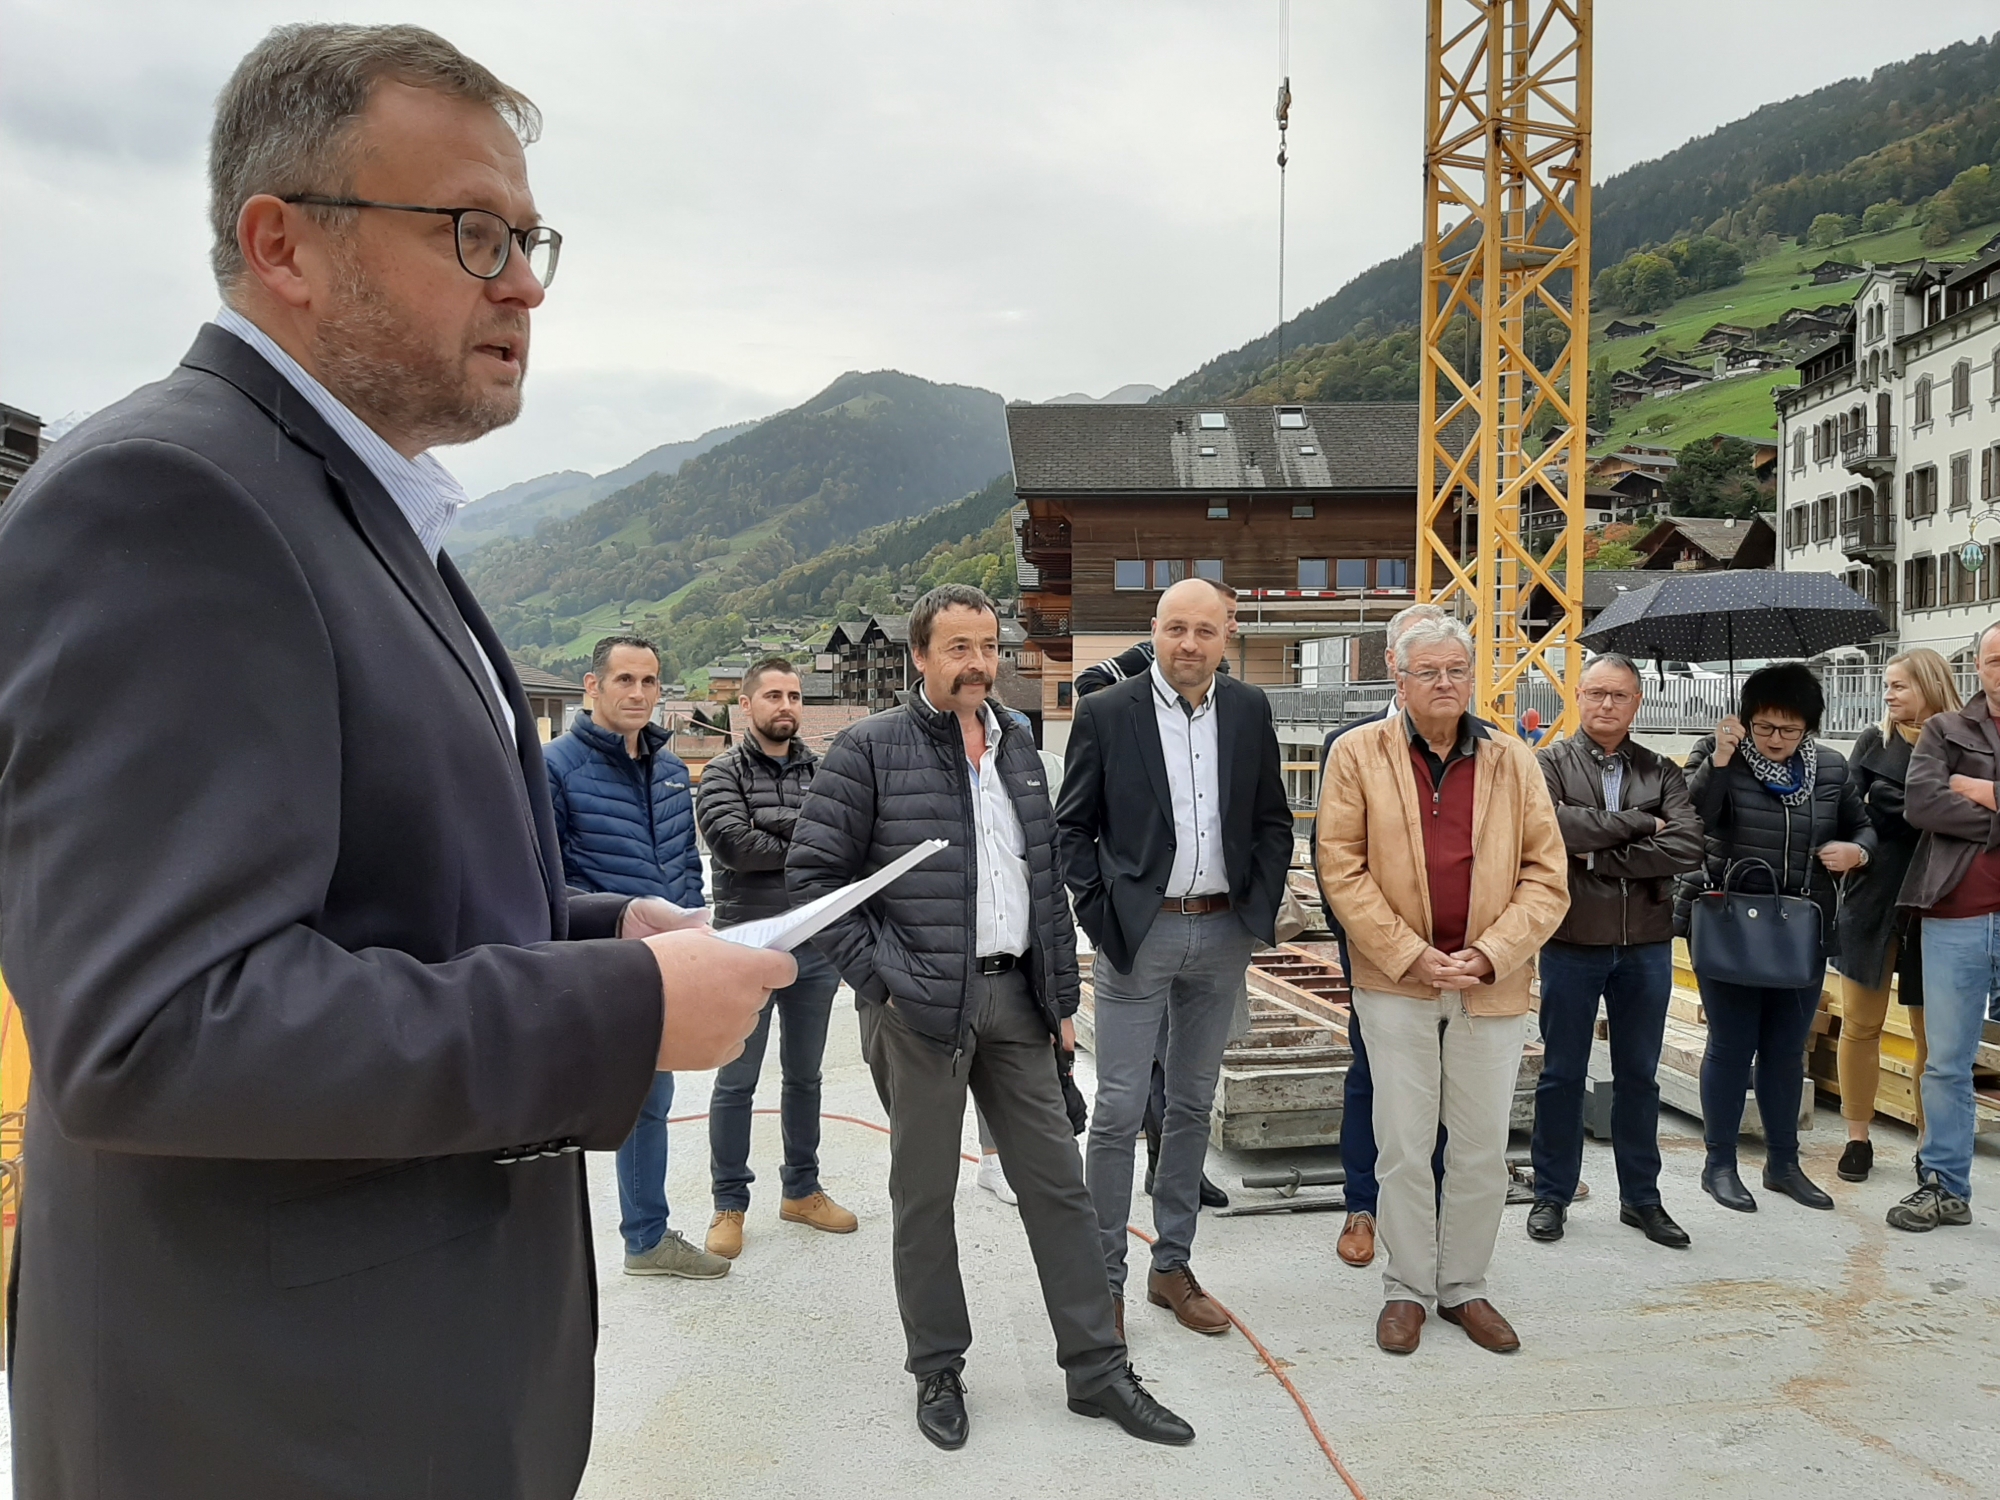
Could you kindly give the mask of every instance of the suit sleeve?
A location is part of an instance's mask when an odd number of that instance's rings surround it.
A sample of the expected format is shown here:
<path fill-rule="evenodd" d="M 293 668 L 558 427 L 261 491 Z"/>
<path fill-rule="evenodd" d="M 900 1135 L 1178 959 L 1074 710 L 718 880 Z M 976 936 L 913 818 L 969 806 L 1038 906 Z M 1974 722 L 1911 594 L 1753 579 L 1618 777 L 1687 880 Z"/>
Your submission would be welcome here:
<path fill-rule="evenodd" d="M 1905 819 L 1917 829 L 1970 841 L 1987 851 L 2000 847 L 2000 814 L 1983 807 L 1951 789 L 1948 744 L 1942 732 L 1943 715 L 1937 715 L 1925 724 L 1911 760 L 1905 790 Z"/>
<path fill-rule="evenodd" d="M 1593 868 L 1598 874 L 1613 878 L 1660 878 L 1690 871 L 1701 865 L 1705 851 L 1704 823 L 1696 812 L 1682 770 L 1668 761 L 1662 765 L 1663 783 L 1662 806 L 1657 818 L 1667 823 L 1667 828 L 1596 855 Z"/>
<path fill-rule="evenodd" d="M 1398 915 L 1381 890 L 1369 866 L 1368 810 L 1355 739 L 1335 740 L 1322 780 L 1322 794 L 1316 821 L 1316 859 L 1321 883 L 1348 941 L 1393 979 L 1400 979 L 1430 944 Z"/>
<path fill-rule="evenodd" d="M 339 684 L 328 626 L 293 552 L 254 499 L 206 460 L 165 442 L 133 440 L 83 450 L 9 507 L 0 537 L 0 960 L 23 1010 L 40 1095 L 69 1138 L 106 1151 L 232 1158 L 399 1158 L 467 1153 L 558 1137 L 609 1148 L 626 1134 L 653 1071 L 662 1020 L 658 970 L 644 945 L 607 941 L 476 947 L 434 964 L 395 948 L 346 948 L 319 929 L 341 851 L 342 756 Z M 283 691 L 241 694 L 252 682 L 283 684 Z"/>
<path fill-rule="evenodd" d="M 842 734 L 833 742 L 818 768 L 799 814 L 785 866 L 787 890 L 795 902 L 801 904 L 833 892 L 870 872 L 865 867 L 876 819 L 875 770 L 867 749 L 854 735 Z M 812 941 L 862 998 L 881 1000 L 887 992 L 875 973 L 875 918 L 868 904 L 822 930 Z"/>
<path fill-rule="evenodd" d="M 704 770 L 697 803 L 697 815 L 702 833 L 717 864 L 736 873 L 784 870 L 788 851 L 785 841 L 754 826 L 748 809 L 740 752 L 713 759 Z"/>
<path fill-rule="evenodd" d="M 1074 901 L 1077 918 L 1094 943 L 1101 941 L 1107 892 L 1102 882 L 1097 847 L 1102 830 L 1104 766 L 1094 707 L 1086 700 L 1077 703 L 1064 760 L 1062 784 L 1055 814 L 1058 870 Z"/>
<path fill-rule="evenodd" d="M 1562 834 L 1546 785 L 1532 763 L 1528 749 L 1510 743 L 1509 755 L 1518 759 L 1522 821 L 1519 852 L 1519 867 L 1513 898 L 1498 918 L 1470 944 L 1490 960 L 1494 970 L 1489 983 L 1523 968 L 1556 931 L 1569 907 L 1566 852 Z"/>

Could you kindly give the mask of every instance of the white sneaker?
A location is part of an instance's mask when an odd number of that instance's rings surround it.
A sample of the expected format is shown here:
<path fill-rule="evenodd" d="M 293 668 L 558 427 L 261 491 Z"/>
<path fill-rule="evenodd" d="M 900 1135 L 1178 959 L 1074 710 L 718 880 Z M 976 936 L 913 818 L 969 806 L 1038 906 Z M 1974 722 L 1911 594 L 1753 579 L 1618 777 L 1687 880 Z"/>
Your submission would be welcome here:
<path fill-rule="evenodd" d="M 1005 1204 L 1017 1205 L 1018 1198 L 1008 1181 L 997 1153 L 982 1153 L 976 1179 L 977 1186 L 993 1193 Z"/>

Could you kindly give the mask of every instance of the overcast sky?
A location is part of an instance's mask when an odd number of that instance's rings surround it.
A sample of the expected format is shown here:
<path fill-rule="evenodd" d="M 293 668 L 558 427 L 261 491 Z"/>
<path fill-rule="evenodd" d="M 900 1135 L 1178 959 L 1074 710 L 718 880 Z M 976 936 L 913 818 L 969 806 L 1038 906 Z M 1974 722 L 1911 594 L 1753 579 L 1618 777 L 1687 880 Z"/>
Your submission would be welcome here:
<path fill-rule="evenodd" d="M 474 494 L 559 467 L 602 472 L 659 443 L 799 402 L 846 369 L 889 367 L 1030 399 L 1172 379 L 1270 327 L 1275 316 L 1277 0 L 940 0 L 936 3 L 528 0 L 298 6 L 191 0 L 0 0 L 0 204 L 0 398 L 49 418 L 99 408 L 170 368 L 217 300 L 206 270 L 203 169 L 211 100 L 235 62 L 271 25 L 293 18 L 429 24 L 538 101 L 548 128 L 528 160 L 542 215 L 566 235 L 560 276 L 537 321 L 526 413 L 517 426 L 443 455 Z M 1876 0 L 1599 0 L 1594 168 L 1599 179 L 1777 99 L 1981 32 L 1994 23 L 1993 0 L 1936 0 L 1890 13 Z M 1288 312 L 1415 241 L 1421 176 L 1422 0 L 1295 0 Z"/>

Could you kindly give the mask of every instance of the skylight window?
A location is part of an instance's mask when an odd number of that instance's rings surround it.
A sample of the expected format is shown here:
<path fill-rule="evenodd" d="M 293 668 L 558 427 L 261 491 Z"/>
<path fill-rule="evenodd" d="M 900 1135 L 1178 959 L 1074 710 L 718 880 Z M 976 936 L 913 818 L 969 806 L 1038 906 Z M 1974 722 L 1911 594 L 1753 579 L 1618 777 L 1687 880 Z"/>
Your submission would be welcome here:
<path fill-rule="evenodd" d="M 1217 449 L 1213 446 L 1201 446 L 1198 450 L 1198 455 L 1202 457 L 1208 457 L 1212 458 L 1217 456 Z"/>
<path fill-rule="evenodd" d="M 1307 426 L 1304 411 L 1300 408 L 1282 408 L 1278 408 L 1277 424 L 1280 429 L 1303 429 Z"/>
<path fill-rule="evenodd" d="M 1318 456 L 1318 450 L 1315 445 L 1308 444 L 1304 444 L 1299 446 L 1299 452 L 1301 456 Z"/>
<path fill-rule="evenodd" d="M 1199 415 L 1198 425 L 1201 430 L 1227 430 L 1226 414 L 1219 412 L 1204 412 Z"/>

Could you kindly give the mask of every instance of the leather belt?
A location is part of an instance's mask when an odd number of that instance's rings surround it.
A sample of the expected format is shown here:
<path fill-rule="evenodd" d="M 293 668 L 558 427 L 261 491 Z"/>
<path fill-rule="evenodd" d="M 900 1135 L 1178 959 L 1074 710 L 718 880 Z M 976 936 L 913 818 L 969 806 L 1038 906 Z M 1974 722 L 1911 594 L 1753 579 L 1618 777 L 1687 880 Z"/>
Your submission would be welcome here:
<path fill-rule="evenodd" d="M 1012 954 L 983 955 L 977 958 L 978 972 L 984 975 L 1002 974 L 1014 970 L 1020 962 L 1019 956 Z"/>
<path fill-rule="evenodd" d="M 1171 898 L 1162 903 L 1161 911 L 1187 915 L 1201 915 L 1231 909 L 1231 898 L 1226 892 L 1206 895 Z"/>

